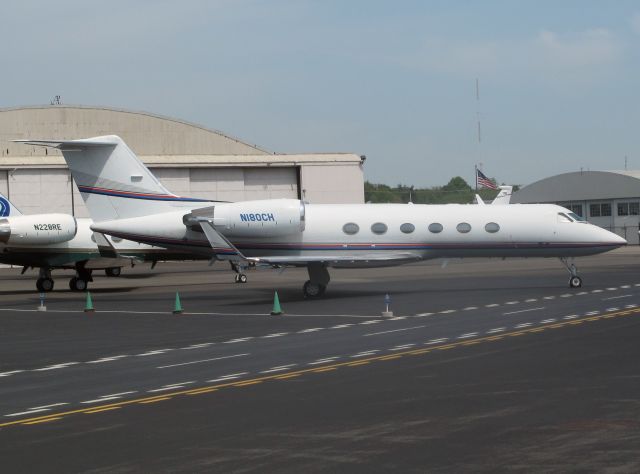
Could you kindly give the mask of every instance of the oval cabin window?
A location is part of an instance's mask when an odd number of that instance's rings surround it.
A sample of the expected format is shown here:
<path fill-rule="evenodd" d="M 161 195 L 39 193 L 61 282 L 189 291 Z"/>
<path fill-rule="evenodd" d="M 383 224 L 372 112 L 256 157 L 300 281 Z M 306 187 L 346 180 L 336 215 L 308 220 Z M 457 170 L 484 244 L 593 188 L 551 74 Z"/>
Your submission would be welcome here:
<path fill-rule="evenodd" d="M 415 227 L 413 224 L 409 223 L 405 223 L 400 226 L 401 233 L 402 232 L 406 234 L 407 234 L 411 233 L 415 231 Z"/>
<path fill-rule="evenodd" d="M 442 224 L 438 223 L 433 223 L 428 226 L 428 230 L 433 233 L 438 233 L 442 232 L 443 228 Z"/>
<path fill-rule="evenodd" d="M 467 233 L 471 231 L 471 225 L 465 222 L 458 224 L 456 228 L 458 232 L 463 233 Z"/>
<path fill-rule="evenodd" d="M 380 235 L 386 233 L 388 228 L 386 224 L 382 223 L 374 223 L 371 227 L 371 231 L 376 234 Z"/>
<path fill-rule="evenodd" d="M 353 235 L 359 232 L 359 227 L 357 224 L 353 223 L 348 223 L 343 226 L 343 231 L 344 233 L 349 235 Z"/>
<path fill-rule="evenodd" d="M 496 223 L 492 222 L 485 224 L 485 228 L 486 232 L 491 233 L 495 233 L 499 231 L 500 230 L 500 226 Z"/>

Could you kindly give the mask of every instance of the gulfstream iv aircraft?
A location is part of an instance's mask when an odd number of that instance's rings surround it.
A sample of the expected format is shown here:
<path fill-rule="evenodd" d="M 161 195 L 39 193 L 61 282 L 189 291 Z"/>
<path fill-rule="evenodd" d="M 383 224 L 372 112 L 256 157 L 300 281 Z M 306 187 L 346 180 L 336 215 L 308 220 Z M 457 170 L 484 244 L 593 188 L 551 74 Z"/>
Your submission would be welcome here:
<path fill-rule="evenodd" d="M 368 267 L 391 266 L 427 259 L 473 257 L 558 257 L 570 272 L 570 287 L 579 287 L 582 283 L 572 257 L 598 254 L 627 244 L 623 238 L 586 222 L 565 208 L 554 205 L 519 204 L 513 205 L 310 204 L 294 199 L 281 199 L 220 203 L 176 196 L 164 187 L 118 136 L 104 136 L 72 141 L 42 141 L 20 140 L 26 144 L 53 147 L 61 150 L 94 221 L 91 228 L 97 232 L 152 245 L 185 250 L 219 260 L 227 260 L 240 267 L 252 264 L 267 264 L 275 267 L 306 266 L 310 277 L 302 289 L 306 297 L 322 295 L 330 279 L 328 267 Z"/>

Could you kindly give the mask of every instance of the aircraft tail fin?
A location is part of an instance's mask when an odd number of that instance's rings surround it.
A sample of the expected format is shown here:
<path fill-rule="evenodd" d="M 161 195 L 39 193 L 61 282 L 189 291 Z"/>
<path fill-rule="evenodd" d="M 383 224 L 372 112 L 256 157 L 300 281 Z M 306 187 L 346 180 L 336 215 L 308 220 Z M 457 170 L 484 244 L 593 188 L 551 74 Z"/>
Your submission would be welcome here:
<path fill-rule="evenodd" d="M 61 150 L 94 222 L 134 217 L 172 211 L 178 208 L 187 208 L 202 207 L 196 203 L 209 201 L 201 199 L 186 198 L 175 195 L 166 189 L 119 136 L 110 135 L 78 140 L 15 140 L 28 145 L 51 147 Z"/>
<path fill-rule="evenodd" d="M 11 203 L 7 197 L 0 193 L 0 217 L 19 216 L 23 215 L 21 211 Z"/>

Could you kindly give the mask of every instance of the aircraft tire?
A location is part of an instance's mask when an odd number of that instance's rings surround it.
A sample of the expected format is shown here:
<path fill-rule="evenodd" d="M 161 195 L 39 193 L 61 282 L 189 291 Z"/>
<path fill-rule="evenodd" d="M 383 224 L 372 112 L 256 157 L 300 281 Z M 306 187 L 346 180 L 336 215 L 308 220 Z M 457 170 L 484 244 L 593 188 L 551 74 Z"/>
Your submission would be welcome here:
<path fill-rule="evenodd" d="M 69 286 L 72 291 L 83 291 L 87 290 L 88 282 L 82 278 L 72 277 L 69 282 Z"/>
<path fill-rule="evenodd" d="M 326 290 L 326 286 L 321 284 L 313 283 L 309 280 L 304 283 L 303 288 L 303 293 L 305 298 L 317 298 L 322 296 Z"/>
<path fill-rule="evenodd" d="M 241 283 L 247 283 L 248 278 L 247 277 L 245 274 L 239 274 L 238 277 L 238 282 Z"/>
<path fill-rule="evenodd" d="M 581 277 L 577 276 L 572 276 L 569 281 L 569 286 L 572 288 L 578 288 L 582 286 L 582 281 Z"/>
<path fill-rule="evenodd" d="M 106 268 L 105 271 L 106 276 L 111 277 L 119 277 L 121 274 L 121 268 L 119 267 L 109 267 L 111 268 Z"/>
<path fill-rule="evenodd" d="M 54 281 L 50 278 L 39 278 L 36 282 L 36 286 L 39 291 L 42 292 L 48 292 L 53 290 L 54 285 Z"/>

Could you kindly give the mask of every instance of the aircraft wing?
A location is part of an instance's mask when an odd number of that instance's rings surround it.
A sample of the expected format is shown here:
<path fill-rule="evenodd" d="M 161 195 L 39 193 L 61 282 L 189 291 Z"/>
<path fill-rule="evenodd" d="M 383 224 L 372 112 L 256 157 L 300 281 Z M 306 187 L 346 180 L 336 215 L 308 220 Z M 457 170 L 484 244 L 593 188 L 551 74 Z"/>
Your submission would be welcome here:
<path fill-rule="evenodd" d="M 273 265 L 296 266 L 304 265 L 308 263 L 316 262 L 341 265 L 358 264 L 376 266 L 382 266 L 386 264 L 397 264 L 402 262 L 406 263 L 421 260 L 418 256 L 408 252 L 397 252 L 391 253 L 387 252 L 383 255 L 372 253 L 365 253 L 361 252 L 352 254 L 343 254 L 311 256 L 271 256 L 255 258 L 248 258 L 249 261 L 254 261 L 257 263 L 265 263 Z"/>
<path fill-rule="evenodd" d="M 248 260 L 233 244 L 216 229 L 211 219 L 200 217 L 196 219 L 200 225 L 211 246 L 211 247 L 215 254 L 215 258 L 219 260 Z"/>

